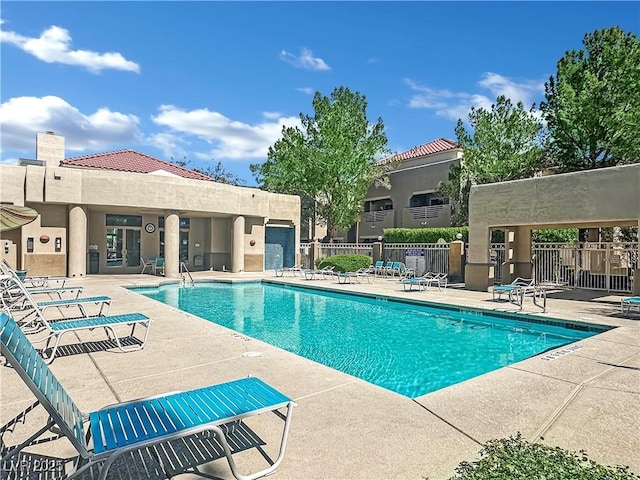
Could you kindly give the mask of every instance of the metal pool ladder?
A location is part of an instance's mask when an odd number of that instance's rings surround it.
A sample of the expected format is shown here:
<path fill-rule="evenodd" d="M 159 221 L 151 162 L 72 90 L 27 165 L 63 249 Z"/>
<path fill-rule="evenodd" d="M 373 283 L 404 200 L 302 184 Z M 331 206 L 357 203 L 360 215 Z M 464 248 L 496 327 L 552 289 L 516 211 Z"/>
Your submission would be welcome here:
<path fill-rule="evenodd" d="M 189 271 L 185 262 L 180 262 L 180 266 L 181 282 L 182 285 L 187 285 L 187 284 L 192 286 L 194 285 L 194 281 Z M 189 279 L 188 283 L 186 279 L 184 273 L 186 273 Z"/>

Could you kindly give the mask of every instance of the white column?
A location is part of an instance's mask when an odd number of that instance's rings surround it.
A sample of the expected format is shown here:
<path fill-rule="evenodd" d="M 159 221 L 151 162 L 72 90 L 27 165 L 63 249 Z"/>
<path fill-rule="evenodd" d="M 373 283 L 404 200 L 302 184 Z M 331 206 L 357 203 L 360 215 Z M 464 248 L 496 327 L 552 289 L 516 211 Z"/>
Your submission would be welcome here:
<path fill-rule="evenodd" d="M 175 211 L 165 216 L 164 229 L 164 236 L 165 276 L 171 278 L 175 278 L 179 276 L 179 216 Z"/>
<path fill-rule="evenodd" d="M 236 273 L 244 271 L 244 242 L 245 220 L 244 216 L 238 216 L 233 219 L 232 234 L 233 232 L 232 241 L 232 272 Z"/>
<path fill-rule="evenodd" d="M 86 276 L 87 264 L 87 214 L 84 206 L 73 205 L 69 207 L 68 250 L 68 277 L 82 277 Z"/>

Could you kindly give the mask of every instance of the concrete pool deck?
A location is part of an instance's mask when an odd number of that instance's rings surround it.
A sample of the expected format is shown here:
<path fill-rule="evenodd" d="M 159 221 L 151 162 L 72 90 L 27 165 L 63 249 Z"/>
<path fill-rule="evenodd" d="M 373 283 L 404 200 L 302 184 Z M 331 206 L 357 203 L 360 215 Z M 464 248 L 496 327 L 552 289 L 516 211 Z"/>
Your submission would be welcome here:
<path fill-rule="evenodd" d="M 523 437 L 573 451 L 586 450 L 592 460 L 609 465 L 627 465 L 637 474 L 640 470 L 640 316 L 621 318 L 619 297 L 602 292 L 549 291 L 546 314 L 526 299 L 523 314 L 619 327 L 576 343 L 577 349 L 560 348 L 412 400 L 152 300 L 122 287 L 158 285 L 168 279 L 146 275 L 113 275 L 71 280 L 70 284 L 84 286 L 83 295 L 109 295 L 114 301 L 110 313 L 143 312 L 153 319 L 147 345 L 143 351 L 128 353 L 92 348 L 79 348 L 79 342 L 104 339 L 104 333 L 83 332 L 64 338 L 69 347 L 50 366 L 84 413 L 114 403 L 172 391 L 191 389 L 250 375 L 257 376 L 297 401 L 284 460 L 273 479 L 448 479 L 461 461 L 474 461 L 484 441 L 522 433 Z M 435 290 L 405 292 L 397 280 L 379 278 L 370 284 L 339 284 L 333 279 L 310 281 L 296 277 L 277 277 L 273 274 L 196 272 L 195 281 L 259 279 L 346 291 L 353 291 L 476 308 L 515 312 L 513 304 L 492 302 L 490 293 L 473 292 L 451 286 L 442 292 Z M 36 400 L 11 368 L 0 367 L 0 425 L 6 424 Z M 45 415 L 38 408 L 28 413 L 25 422 L 3 436 L 5 445 L 15 445 L 44 425 Z M 63 439 L 36 446 L 32 451 L 60 458 L 70 457 L 76 451 Z M 280 425 L 267 422 L 261 415 L 256 432 L 267 441 L 266 450 L 274 453 Z M 239 453 L 237 461 L 243 473 L 264 467 L 264 459 L 250 453 Z M 224 459 L 205 465 L 201 470 L 224 479 L 233 478 Z M 248 352 L 260 352 L 260 356 L 242 355 Z"/>

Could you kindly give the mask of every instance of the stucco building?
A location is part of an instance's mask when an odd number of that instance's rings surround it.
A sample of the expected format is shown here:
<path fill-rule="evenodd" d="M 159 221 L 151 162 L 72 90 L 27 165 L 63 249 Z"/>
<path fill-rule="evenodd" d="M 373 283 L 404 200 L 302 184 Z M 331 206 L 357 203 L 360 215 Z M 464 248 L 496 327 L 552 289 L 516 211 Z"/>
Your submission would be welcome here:
<path fill-rule="evenodd" d="M 505 229 L 506 255 L 505 262 L 502 266 L 502 283 L 509 283 L 516 277 L 531 277 L 532 263 L 531 238 L 532 230 L 548 228 L 589 228 L 625 226 L 640 227 L 640 163 L 620 166 L 475 186 L 471 188 L 469 206 L 469 248 L 467 258 L 465 281 L 467 289 L 485 291 L 495 282 L 495 266 L 490 260 L 490 230 Z M 640 269 L 634 265 L 632 273 L 634 294 L 640 294 Z M 619 269 L 620 265 L 615 265 L 615 254 L 612 258 L 602 257 L 603 271 Z"/>
<path fill-rule="evenodd" d="M 192 271 L 209 269 L 239 271 L 257 271 L 295 264 L 300 238 L 300 202 L 297 196 L 270 193 L 254 188 L 232 186 L 215 182 L 206 176 L 131 150 L 65 159 L 64 138 L 49 132 L 36 134 L 36 160 L 22 161 L 19 166 L 0 165 L 0 202 L 34 208 L 39 214 L 38 219 L 22 228 L 2 233 L 2 256 L 19 269 L 27 269 L 30 274 L 53 274 L 81 277 L 87 274 L 138 273 L 147 257 L 165 258 L 165 275 L 178 276 L 182 264 Z"/>
<path fill-rule="evenodd" d="M 357 237 L 360 242 L 374 241 L 383 234 L 385 228 L 429 228 L 450 226 L 452 207 L 448 198 L 444 198 L 437 193 L 440 183 L 448 181 L 450 167 L 461 163 L 462 149 L 452 139 L 440 138 L 392 157 L 399 162 L 389 173 L 391 189 L 373 186 L 368 191 L 364 206 L 361 220 L 356 228 L 351 230 L 349 237 L 353 240 Z"/>

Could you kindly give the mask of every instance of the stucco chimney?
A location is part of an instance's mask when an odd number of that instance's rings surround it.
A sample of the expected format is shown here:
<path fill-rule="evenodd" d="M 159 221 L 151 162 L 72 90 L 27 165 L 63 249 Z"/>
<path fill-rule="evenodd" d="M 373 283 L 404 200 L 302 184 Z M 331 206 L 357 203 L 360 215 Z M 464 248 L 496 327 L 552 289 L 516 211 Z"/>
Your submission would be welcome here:
<path fill-rule="evenodd" d="M 56 135 L 50 131 L 43 133 L 37 133 L 36 142 L 36 159 L 44 162 L 46 167 L 55 167 L 59 166 L 61 161 L 65 159 L 65 141 L 64 137 Z"/>

